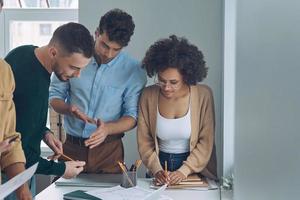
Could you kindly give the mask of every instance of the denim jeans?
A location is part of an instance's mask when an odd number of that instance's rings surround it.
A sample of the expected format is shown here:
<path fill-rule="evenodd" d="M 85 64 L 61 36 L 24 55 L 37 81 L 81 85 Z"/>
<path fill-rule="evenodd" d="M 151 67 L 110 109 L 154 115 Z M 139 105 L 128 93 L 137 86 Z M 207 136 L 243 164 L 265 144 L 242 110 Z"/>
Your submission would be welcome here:
<path fill-rule="evenodd" d="M 183 162 L 184 161 L 186 160 L 190 153 L 191 152 L 181 153 L 179 154 L 167 153 L 160 151 L 159 153 L 159 157 L 160 163 L 164 170 L 165 165 L 165 161 L 167 161 L 167 167 L 168 171 L 175 171 L 181 167 Z M 152 177 L 151 173 L 147 172 L 146 174 L 146 178 L 152 178 L 154 175 Z"/>
<path fill-rule="evenodd" d="M 186 160 L 190 153 L 189 152 L 176 154 L 171 153 L 167 153 L 160 151 L 159 153 L 159 157 L 160 163 L 164 170 L 165 166 L 165 161 L 167 161 L 167 167 L 168 171 L 175 171 L 180 168 L 185 160 Z"/>

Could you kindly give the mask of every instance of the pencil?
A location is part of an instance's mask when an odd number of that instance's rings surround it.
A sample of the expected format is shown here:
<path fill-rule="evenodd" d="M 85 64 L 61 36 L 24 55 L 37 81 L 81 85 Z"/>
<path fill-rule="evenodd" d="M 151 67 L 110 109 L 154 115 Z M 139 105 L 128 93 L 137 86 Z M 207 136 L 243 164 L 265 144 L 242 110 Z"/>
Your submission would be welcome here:
<path fill-rule="evenodd" d="M 129 183 L 133 188 L 134 186 L 134 185 L 127 173 L 127 171 L 123 164 L 122 163 L 118 161 L 118 164 L 125 175 Z"/>
<path fill-rule="evenodd" d="M 167 167 L 167 161 L 165 161 L 165 170 L 164 168 L 165 174 L 167 174 L 167 170 L 168 172 Z"/>
<path fill-rule="evenodd" d="M 140 159 L 138 160 L 136 160 L 135 164 L 134 171 L 138 171 L 137 170 L 140 166 L 142 162 L 142 160 Z"/>
<path fill-rule="evenodd" d="M 59 155 L 64 159 L 65 159 L 69 161 L 75 161 L 73 159 L 64 154 Z"/>

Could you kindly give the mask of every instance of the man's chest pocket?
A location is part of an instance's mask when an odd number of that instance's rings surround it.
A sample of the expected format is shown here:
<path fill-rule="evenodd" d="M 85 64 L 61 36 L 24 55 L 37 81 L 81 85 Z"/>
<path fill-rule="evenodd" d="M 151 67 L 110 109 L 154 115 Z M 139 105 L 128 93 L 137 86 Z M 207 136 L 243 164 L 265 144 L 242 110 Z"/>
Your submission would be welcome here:
<path fill-rule="evenodd" d="M 111 112 L 114 114 L 120 113 L 121 111 L 123 99 L 123 90 L 124 89 L 111 86 L 105 86 L 105 105 L 105 109 L 107 112 Z"/>

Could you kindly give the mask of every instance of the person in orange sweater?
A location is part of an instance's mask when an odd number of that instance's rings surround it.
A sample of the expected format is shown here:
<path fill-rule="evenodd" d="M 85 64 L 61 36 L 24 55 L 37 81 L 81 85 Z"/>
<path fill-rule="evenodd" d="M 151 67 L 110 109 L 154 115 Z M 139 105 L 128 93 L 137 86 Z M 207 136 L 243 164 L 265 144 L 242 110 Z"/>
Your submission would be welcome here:
<path fill-rule="evenodd" d="M 138 121 L 137 136 L 138 148 L 141 159 L 150 172 L 159 184 L 178 184 L 189 175 L 193 173 L 200 173 L 205 176 L 212 179 L 217 179 L 216 166 L 216 160 L 214 140 L 215 123 L 213 95 L 211 89 L 207 86 L 203 84 L 199 84 L 207 75 L 207 68 L 203 59 L 203 54 L 196 46 L 191 44 L 185 39 L 173 35 L 168 38 L 157 41 L 149 48 L 143 60 L 142 65 L 146 70 L 149 77 L 155 77 L 155 84 L 144 89 L 140 99 Z M 164 171 L 166 161 L 167 167 L 167 172 Z"/>
<path fill-rule="evenodd" d="M 4 171 L 9 179 L 24 171 L 25 169 L 25 158 L 23 150 L 21 145 L 20 134 L 16 132 L 16 116 L 14 103 L 12 98 L 15 85 L 13 74 L 11 68 L 4 60 L 0 59 L 0 72 L 1 76 L 0 81 L 0 140 L 0 185 L 1 183 L 1 170 L 5 170 Z M 27 183 L 25 183 L 17 189 L 16 193 L 19 200 L 28 200 L 33 199 Z M 19 137 L 12 142 L 10 140 L 15 137 Z M 2 1 L 0 0 L 0 5 Z"/>
<path fill-rule="evenodd" d="M 12 97 L 15 85 L 13 74 L 10 67 L 4 60 L 0 59 L 0 72 L 1 76 L 0 83 L 0 143 L 0 185 L 1 183 L 1 170 L 3 169 L 10 179 L 25 170 L 25 158 L 24 153 L 22 149 L 20 138 L 20 134 L 15 131 L 16 119 L 15 109 Z M 16 190 L 18 200 L 31 200 L 32 196 L 27 183 L 25 183 Z M 2 10 L 3 4 L 3 0 L 0 0 L 0 13 Z M 13 142 L 12 142 L 11 138 L 16 138 Z"/>

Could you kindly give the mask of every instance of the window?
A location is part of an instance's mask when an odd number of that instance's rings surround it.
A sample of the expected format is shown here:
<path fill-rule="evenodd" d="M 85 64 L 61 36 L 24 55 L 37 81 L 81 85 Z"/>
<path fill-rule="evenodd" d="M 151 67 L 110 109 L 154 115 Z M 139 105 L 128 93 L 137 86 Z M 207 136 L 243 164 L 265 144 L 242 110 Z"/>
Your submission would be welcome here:
<path fill-rule="evenodd" d="M 31 44 L 38 46 L 46 45 L 49 41 L 55 29 L 59 26 L 68 22 L 78 22 L 78 0 L 10 0 L 5 2 L 2 12 L 0 15 L 0 57 L 3 58 L 11 50 L 20 45 Z M 42 152 L 42 157 L 51 154 L 51 150 L 42 142 L 41 146 Z M 48 116 L 47 126 L 50 127 L 49 117 Z"/>
<path fill-rule="evenodd" d="M 78 7 L 78 0 L 8 0 L 10 1 L 5 1 L 4 9 L 5 8 L 70 8 L 77 9 Z"/>
<path fill-rule="evenodd" d="M 1 57 L 3 57 L 12 49 L 18 46 L 26 44 L 33 44 L 39 46 L 46 45 L 49 41 L 55 29 L 59 26 L 65 23 L 70 22 L 78 22 L 78 9 L 50 9 L 46 8 L 40 9 L 25 9 L 15 8 L 13 9 L 3 9 L 3 13 L 1 13 L 0 20 L 0 25 L 4 27 L 4 31 L 0 33 L 0 38 L 1 42 L 1 46 L 0 53 Z"/>

